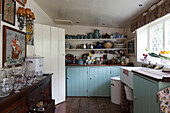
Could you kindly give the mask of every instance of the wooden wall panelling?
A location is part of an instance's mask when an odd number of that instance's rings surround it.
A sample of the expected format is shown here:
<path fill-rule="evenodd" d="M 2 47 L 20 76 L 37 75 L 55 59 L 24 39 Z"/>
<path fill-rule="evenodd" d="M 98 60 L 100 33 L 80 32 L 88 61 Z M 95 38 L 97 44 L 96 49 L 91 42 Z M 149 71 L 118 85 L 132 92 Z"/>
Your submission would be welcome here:
<path fill-rule="evenodd" d="M 59 64 L 58 62 L 59 70 L 59 74 L 58 72 L 59 79 L 58 84 L 59 82 L 58 86 L 59 84 L 59 91 L 58 89 L 59 93 L 59 95 L 58 99 L 59 97 L 59 102 L 61 102 L 65 101 L 65 30 L 63 29 L 59 28 L 59 38 L 58 36 L 59 40 L 59 47 L 58 45 L 59 51 L 59 55 L 58 53 L 59 59 Z"/>
<path fill-rule="evenodd" d="M 43 56 L 43 31 L 42 27 L 44 27 L 40 24 L 35 23 L 34 26 L 34 38 L 35 36 L 34 40 L 35 52 L 36 55 Z"/>
<path fill-rule="evenodd" d="M 53 77 L 52 78 L 52 98 L 56 100 L 55 102 L 56 104 L 59 103 L 58 97 L 59 93 L 58 95 L 59 91 L 59 84 L 58 86 L 59 82 L 59 76 L 58 71 L 59 73 L 58 69 L 59 71 L 59 64 L 58 66 L 59 62 L 59 54 L 58 56 L 59 52 L 59 47 L 58 49 L 59 41 L 59 32 L 58 28 L 54 27 L 51 27 L 51 69 L 52 73 L 54 73 Z"/>
<path fill-rule="evenodd" d="M 49 73 L 51 70 L 51 65 L 50 61 L 51 57 L 50 58 L 51 52 L 50 48 L 51 46 L 51 40 L 50 42 L 51 38 L 50 33 L 51 35 L 50 30 L 50 26 L 44 25 L 43 26 L 43 48 L 42 46 L 43 50 L 44 64 L 44 71 L 45 73 Z"/>

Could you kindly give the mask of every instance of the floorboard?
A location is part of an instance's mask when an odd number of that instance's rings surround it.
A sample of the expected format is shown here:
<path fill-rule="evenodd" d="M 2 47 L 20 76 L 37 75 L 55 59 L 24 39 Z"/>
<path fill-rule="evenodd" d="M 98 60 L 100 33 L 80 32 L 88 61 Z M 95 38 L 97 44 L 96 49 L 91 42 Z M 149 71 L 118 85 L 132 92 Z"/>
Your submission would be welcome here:
<path fill-rule="evenodd" d="M 64 102 L 60 104 L 56 105 L 56 108 L 55 113 L 121 113 L 121 109 L 119 105 L 114 105 L 116 104 L 111 103 L 110 98 L 96 98 L 92 97 L 94 98 L 82 97 L 83 98 L 79 97 L 68 97 L 65 102 Z"/>

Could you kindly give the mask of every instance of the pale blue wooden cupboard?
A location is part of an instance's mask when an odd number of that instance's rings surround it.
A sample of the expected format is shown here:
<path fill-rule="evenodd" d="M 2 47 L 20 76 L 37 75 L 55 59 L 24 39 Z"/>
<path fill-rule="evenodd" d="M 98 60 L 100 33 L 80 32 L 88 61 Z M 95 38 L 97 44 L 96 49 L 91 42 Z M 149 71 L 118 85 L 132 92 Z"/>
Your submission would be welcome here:
<path fill-rule="evenodd" d="M 170 87 L 170 82 L 164 82 L 155 80 L 139 74 L 135 73 L 133 77 L 133 81 L 134 87 L 133 85 L 134 90 L 133 88 L 134 98 L 134 113 L 160 113 L 159 101 L 158 97 L 157 92 L 165 88 Z"/>
<path fill-rule="evenodd" d="M 79 66 L 67 66 L 66 69 L 66 83 L 67 89 L 66 87 L 67 96 L 97 96 L 106 97 L 110 97 L 111 86 L 110 85 L 111 77 L 121 76 L 120 75 L 120 66 L 106 66 L 102 67 L 98 66 L 99 67 L 91 66 L 93 67 Z"/>

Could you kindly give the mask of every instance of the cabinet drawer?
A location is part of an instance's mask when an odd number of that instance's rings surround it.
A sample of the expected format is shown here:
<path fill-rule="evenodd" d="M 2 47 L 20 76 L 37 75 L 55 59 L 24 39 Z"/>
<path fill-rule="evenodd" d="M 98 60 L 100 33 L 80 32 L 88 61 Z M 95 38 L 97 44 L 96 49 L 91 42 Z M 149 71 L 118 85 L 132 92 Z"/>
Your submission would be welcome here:
<path fill-rule="evenodd" d="M 25 113 L 26 111 L 26 98 L 24 97 L 11 104 L 5 108 L 1 110 L 0 109 L 0 113 Z"/>
<path fill-rule="evenodd" d="M 31 109 L 32 109 L 33 106 L 37 103 L 43 98 L 43 94 L 42 87 L 40 86 L 34 90 L 27 95 L 27 103 L 29 111 Z"/>
<path fill-rule="evenodd" d="M 54 113 L 55 111 L 55 100 L 51 99 L 42 99 L 44 100 L 40 100 L 45 104 L 46 102 L 48 105 L 48 107 L 44 110 L 46 111 L 30 111 L 27 113 Z M 35 106 L 34 106 L 33 109 L 37 107 Z"/>

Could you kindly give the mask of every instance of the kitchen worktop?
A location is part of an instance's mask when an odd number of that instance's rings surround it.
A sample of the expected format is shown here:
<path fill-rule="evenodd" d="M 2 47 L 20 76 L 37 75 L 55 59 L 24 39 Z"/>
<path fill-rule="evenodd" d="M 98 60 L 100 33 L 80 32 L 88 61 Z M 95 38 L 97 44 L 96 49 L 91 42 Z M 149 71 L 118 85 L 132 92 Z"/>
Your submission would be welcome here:
<path fill-rule="evenodd" d="M 88 67 L 93 66 L 128 66 L 128 64 L 121 65 L 119 64 L 89 64 L 85 65 L 73 64 L 69 64 L 65 66 L 84 66 Z"/>
<path fill-rule="evenodd" d="M 170 82 L 170 73 L 164 72 L 161 71 L 163 70 L 157 70 L 146 68 L 142 68 L 144 69 L 134 70 L 131 71 L 137 73 L 146 77 L 148 77 L 157 81 L 159 81 Z"/>

